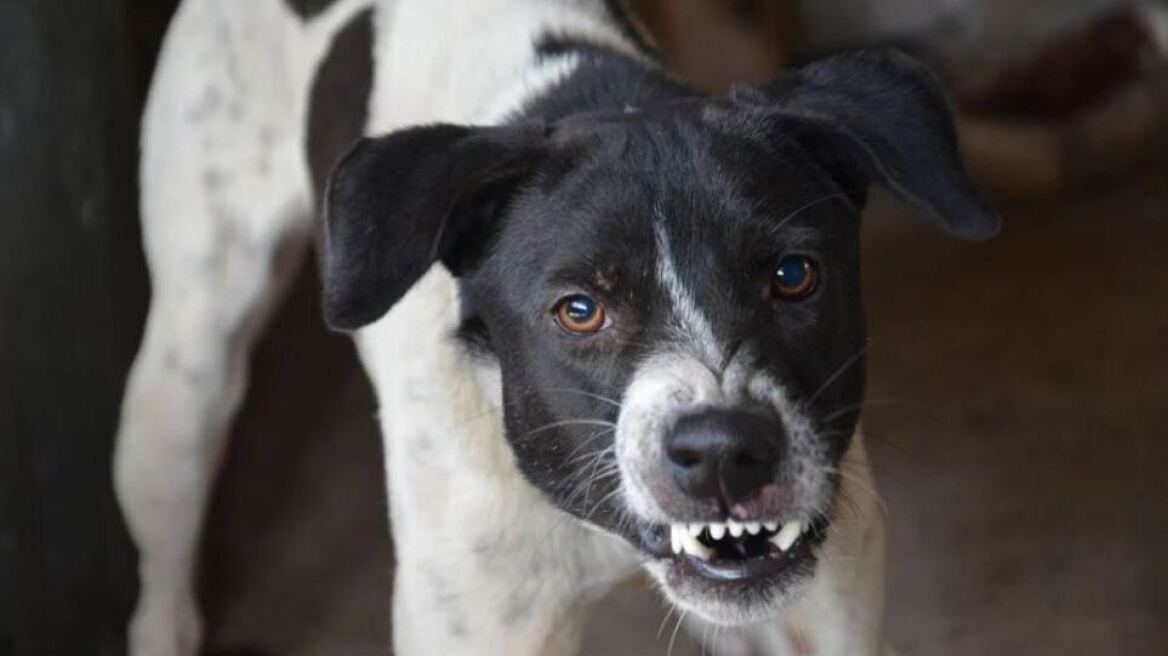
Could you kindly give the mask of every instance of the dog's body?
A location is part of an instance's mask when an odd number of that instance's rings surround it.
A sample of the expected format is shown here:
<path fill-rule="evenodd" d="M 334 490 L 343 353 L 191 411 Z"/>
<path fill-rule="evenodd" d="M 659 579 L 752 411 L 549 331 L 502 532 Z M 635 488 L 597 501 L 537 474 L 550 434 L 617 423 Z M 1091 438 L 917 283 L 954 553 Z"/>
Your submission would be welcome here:
<path fill-rule="evenodd" d="M 675 84 L 659 74 L 635 24 L 612 3 L 598 0 L 468 0 L 461 2 L 345 0 L 287 4 L 287 0 L 185 0 L 167 38 L 144 122 L 143 182 L 144 236 L 155 291 L 146 336 L 127 391 L 116 466 L 120 498 L 141 551 L 142 597 L 130 635 L 136 656 L 193 655 L 201 638 L 191 581 L 200 516 L 246 376 L 243 364 L 260 325 L 309 244 L 317 185 L 307 156 L 313 88 L 335 38 L 372 16 L 373 70 L 365 134 L 383 134 L 429 123 L 483 125 L 570 120 L 577 100 L 564 86 L 588 61 L 595 71 L 644 69 L 652 84 Z M 711 605 L 680 594 L 669 559 L 644 555 L 617 526 L 593 520 L 586 490 L 583 511 L 555 492 L 545 455 L 525 453 L 504 423 L 505 379 L 498 360 L 482 356 L 455 335 L 467 329 L 467 292 L 433 254 L 387 315 L 356 334 L 360 356 L 377 390 L 397 559 L 394 614 L 397 654 L 572 654 L 578 645 L 582 610 L 643 563 L 682 608 L 736 630 L 720 632 L 722 652 L 856 656 L 881 652 L 883 539 L 881 523 L 860 437 L 840 441 L 838 490 L 847 510 L 816 509 L 836 520 L 815 549 L 821 562 L 764 618 L 729 603 Z M 657 226 L 658 281 L 690 312 L 679 320 L 714 351 L 717 343 L 672 264 L 668 229 Z M 348 185 L 334 183 L 325 238 L 325 283 L 343 296 L 347 272 L 331 273 L 345 257 Z M 627 381 L 616 447 L 629 448 L 634 400 L 653 390 L 650 373 L 677 373 L 662 365 Z M 668 394 L 696 396 L 715 406 L 732 404 L 732 390 L 702 387 L 701 372 Z M 335 324 L 355 328 L 381 316 L 379 311 L 346 306 L 330 312 Z M 638 98 L 602 98 L 636 115 Z M 781 387 L 770 386 L 779 408 L 790 404 Z M 355 168 L 368 149 L 350 156 L 341 167 Z M 619 486 L 633 503 L 655 505 Z"/>

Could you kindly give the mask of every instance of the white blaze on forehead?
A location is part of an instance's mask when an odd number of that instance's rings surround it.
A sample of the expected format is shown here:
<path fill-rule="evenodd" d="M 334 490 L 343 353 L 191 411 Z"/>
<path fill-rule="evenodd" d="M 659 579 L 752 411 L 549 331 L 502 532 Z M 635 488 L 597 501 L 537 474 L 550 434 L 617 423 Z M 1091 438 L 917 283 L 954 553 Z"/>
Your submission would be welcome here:
<path fill-rule="evenodd" d="M 672 323 L 683 346 L 691 347 L 695 354 L 709 366 L 718 366 L 722 359 L 720 347 L 716 340 L 708 318 L 698 306 L 693 293 L 680 278 L 671 243 L 662 223 L 663 219 L 658 209 L 658 221 L 654 223 L 654 228 L 657 253 L 657 276 L 672 305 Z"/>

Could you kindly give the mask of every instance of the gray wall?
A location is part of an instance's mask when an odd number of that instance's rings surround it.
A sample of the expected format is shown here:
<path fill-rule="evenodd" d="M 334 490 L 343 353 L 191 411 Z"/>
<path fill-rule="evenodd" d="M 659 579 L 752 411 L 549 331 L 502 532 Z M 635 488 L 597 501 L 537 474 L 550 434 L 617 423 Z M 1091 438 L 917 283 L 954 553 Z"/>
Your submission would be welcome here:
<path fill-rule="evenodd" d="M 118 654 L 124 650 L 122 634 L 134 589 L 133 553 L 116 507 L 111 486 L 110 455 L 124 377 L 139 338 L 148 291 L 137 229 L 135 176 L 137 123 L 144 83 L 170 2 L 106 0 L 5 0 L 0 3 L 0 651 L 1 655 Z"/>

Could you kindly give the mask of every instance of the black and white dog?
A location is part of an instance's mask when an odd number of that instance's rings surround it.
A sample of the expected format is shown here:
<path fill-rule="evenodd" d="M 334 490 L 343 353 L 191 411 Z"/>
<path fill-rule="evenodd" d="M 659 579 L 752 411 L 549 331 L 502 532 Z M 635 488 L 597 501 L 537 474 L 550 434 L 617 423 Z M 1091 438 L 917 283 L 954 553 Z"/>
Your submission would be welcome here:
<path fill-rule="evenodd" d="M 144 236 L 155 291 L 145 338 L 126 393 L 116 469 L 120 498 L 141 553 L 142 595 L 130 634 L 133 655 L 193 655 L 201 638 L 191 579 L 200 519 L 231 418 L 243 391 L 248 350 L 314 232 L 314 160 L 335 161 L 337 143 L 368 133 L 338 164 L 325 193 L 321 246 L 327 321 L 335 328 L 353 331 L 379 399 L 397 562 L 394 632 L 397 654 L 570 654 L 578 644 L 583 607 L 642 567 L 692 621 L 728 628 L 718 652 L 867 656 L 882 653 L 882 528 L 857 423 L 864 382 L 864 324 L 859 285 L 859 217 L 870 182 L 880 184 L 956 236 L 983 238 L 995 233 L 998 218 L 979 200 L 962 171 L 947 103 L 926 69 L 890 51 L 842 55 L 762 85 L 738 88 L 725 97 L 701 96 L 662 70 L 645 35 L 617 2 L 600 0 L 184 0 L 166 40 L 145 117 L 142 174 Z"/>

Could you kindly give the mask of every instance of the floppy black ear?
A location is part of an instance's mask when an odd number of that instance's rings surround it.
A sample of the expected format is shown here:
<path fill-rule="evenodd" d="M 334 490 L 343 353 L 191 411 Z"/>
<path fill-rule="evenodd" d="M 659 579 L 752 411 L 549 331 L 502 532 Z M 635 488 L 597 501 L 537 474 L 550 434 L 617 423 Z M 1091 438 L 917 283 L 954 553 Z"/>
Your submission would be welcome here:
<path fill-rule="evenodd" d="M 781 118 L 777 123 L 783 131 L 794 128 L 795 137 L 812 151 L 829 157 L 831 166 L 849 168 L 843 176 L 881 184 L 952 234 L 973 239 L 989 238 L 998 232 L 1001 223 L 995 212 L 979 198 L 961 163 L 953 118 L 946 98 L 934 75 L 921 63 L 895 50 L 866 50 L 835 56 L 761 86 L 737 88 L 731 92 L 731 99 Z"/>
<path fill-rule="evenodd" d="M 475 128 L 450 125 L 435 125 L 408 129 L 358 143 L 335 167 L 327 188 L 324 205 L 322 262 L 325 319 L 331 328 L 351 330 L 373 322 L 386 313 L 435 262 L 441 261 L 456 273 L 480 251 L 492 230 L 499 206 L 535 163 L 544 130 L 538 126 Z"/>

